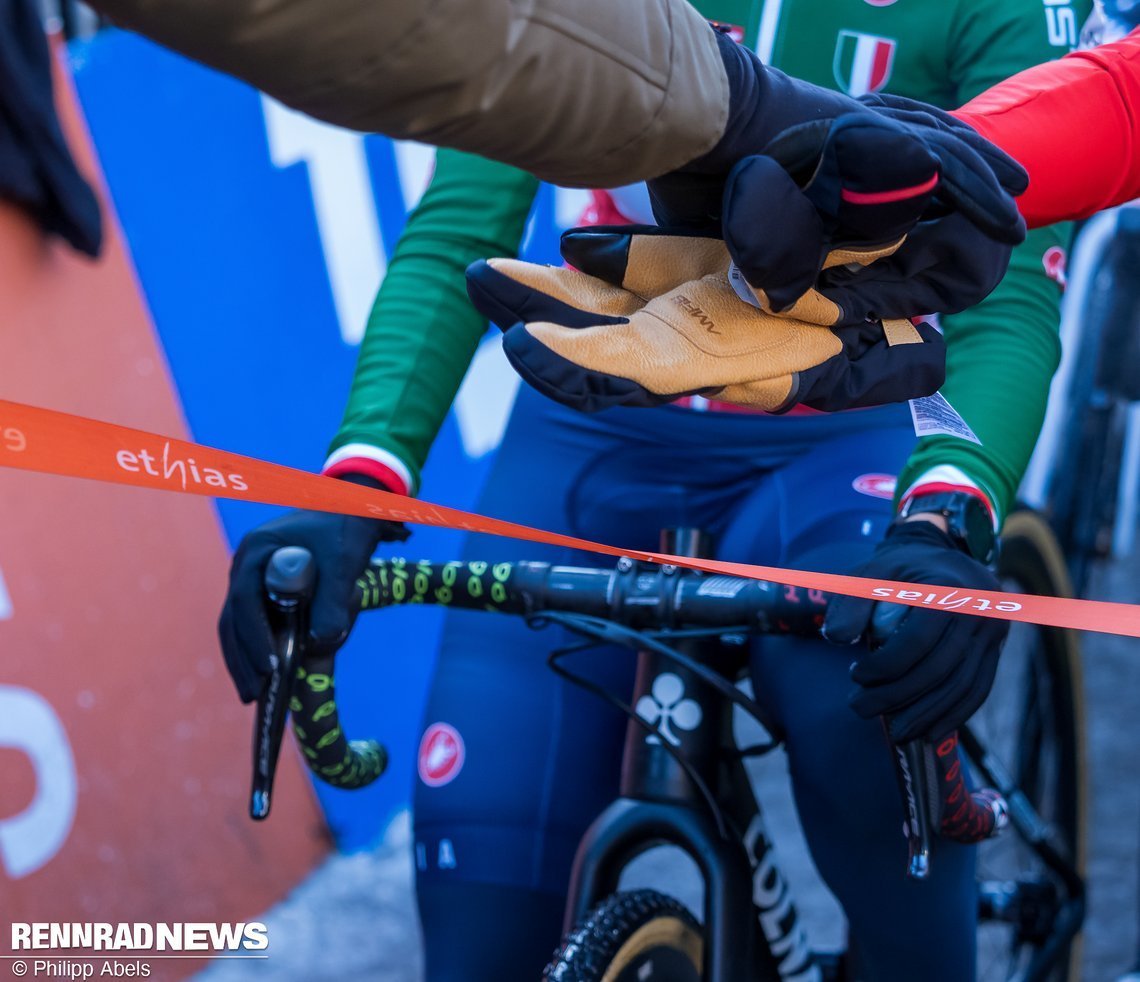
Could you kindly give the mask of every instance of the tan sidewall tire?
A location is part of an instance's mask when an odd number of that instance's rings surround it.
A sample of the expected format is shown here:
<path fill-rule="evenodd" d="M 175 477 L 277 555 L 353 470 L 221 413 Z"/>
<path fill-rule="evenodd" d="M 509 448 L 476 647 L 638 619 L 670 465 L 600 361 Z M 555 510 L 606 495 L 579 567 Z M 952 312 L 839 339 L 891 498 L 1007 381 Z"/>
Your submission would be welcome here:
<path fill-rule="evenodd" d="M 614 982 L 636 957 L 648 950 L 658 947 L 667 947 L 685 954 L 699 973 L 703 956 L 703 939 L 699 933 L 676 917 L 663 916 L 654 918 L 637 929 L 618 950 L 602 978 L 602 982 Z"/>
<path fill-rule="evenodd" d="M 1078 833 L 1074 860 L 1081 877 L 1085 875 L 1087 846 L 1086 839 L 1087 795 L 1083 675 L 1079 632 L 1065 629 L 1049 629 L 1062 639 L 1062 646 L 1074 696 L 1074 736 L 1076 744 L 1077 775 L 1076 828 Z M 1034 552 L 1041 563 L 1043 576 L 1051 585 L 1051 592 L 1056 596 L 1071 597 L 1073 593 L 1065 557 L 1048 523 L 1035 510 L 1014 511 L 1005 522 L 1002 533 L 1003 541 L 1012 543 L 1019 540 Z M 1082 931 L 1070 945 L 1069 980 L 1081 979 Z"/>

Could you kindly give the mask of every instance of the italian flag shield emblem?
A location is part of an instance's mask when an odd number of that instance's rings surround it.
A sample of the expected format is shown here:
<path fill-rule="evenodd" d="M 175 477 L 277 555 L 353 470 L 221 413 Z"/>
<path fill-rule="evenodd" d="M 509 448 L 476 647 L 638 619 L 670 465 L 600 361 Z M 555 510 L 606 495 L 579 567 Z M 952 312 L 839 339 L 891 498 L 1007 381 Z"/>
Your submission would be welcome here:
<path fill-rule="evenodd" d="M 884 87 L 890 78 L 897 42 L 893 39 L 844 30 L 839 33 L 833 64 L 834 77 L 842 90 L 853 97 L 875 92 Z"/>

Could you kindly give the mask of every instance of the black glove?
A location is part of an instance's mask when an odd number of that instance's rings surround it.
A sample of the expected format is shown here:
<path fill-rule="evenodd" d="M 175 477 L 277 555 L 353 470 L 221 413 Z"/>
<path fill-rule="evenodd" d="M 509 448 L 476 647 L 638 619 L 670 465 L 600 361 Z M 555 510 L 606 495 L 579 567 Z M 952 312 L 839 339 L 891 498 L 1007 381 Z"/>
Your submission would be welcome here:
<path fill-rule="evenodd" d="M 753 53 L 722 36 L 719 44 L 731 87 L 730 117 L 723 137 L 710 152 L 680 170 L 649 182 L 655 215 L 663 227 L 724 236 L 734 260 L 755 291 L 765 291 L 771 310 L 784 310 L 812 284 L 840 306 L 839 324 L 961 310 L 984 299 L 1005 272 L 1011 247 L 1024 239 L 1025 227 L 1012 198 L 1026 189 L 1028 177 L 1019 165 L 965 124 L 922 103 L 883 97 L 855 100 L 793 79 L 760 63 Z M 838 269 L 822 272 L 823 258 L 837 249 L 886 245 L 908 236 L 884 269 L 878 261 L 860 273 Z"/>
<path fill-rule="evenodd" d="M 760 153 L 781 133 L 808 120 L 831 120 L 850 112 L 871 115 L 870 109 L 851 97 L 791 77 L 762 63 L 755 53 L 720 32 L 717 39 L 729 84 L 729 117 L 720 140 L 708 153 L 671 173 L 647 182 L 655 216 L 660 226 L 721 235 L 722 200 L 727 176 L 740 159 Z"/>
<path fill-rule="evenodd" d="M 294 511 L 248 532 L 239 545 L 231 566 L 229 587 L 219 621 L 219 636 L 226 665 L 242 701 L 248 703 L 257 698 L 270 671 L 270 656 L 274 647 L 274 638 L 268 615 L 264 584 L 265 569 L 272 554 L 282 546 L 301 546 L 312 552 L 317 568 L 316 588 L 309 614 L 309 644 L 311 653 L 319 656 L 332 655 L 346 639 L 359 612 L 348 605 L 357 578 L 362 574 L 379 542 L 402 541 L 410 534 L 402 523 L 315 511 Z M 344 480 L 379 489 L 382 484 L 364 476 L 349 475 Z"/>
<path fill-rule="evenodd" d="M 937 739 L 958 728 L 982 705 L 993 684 L 1000 651 L 1009 629 L 1006 621 L 906 606 L 893 631 L 879 647 L 861 646 L 850 675 L 858 687 L 849 702 L 861 717 L 887 716 L 890 737 L 898 744 L 918 738 Z M 940 584 L 963 588 L 965 596 L 972 590 L 1000 590 L 998 582 L 987 568 L 957 548 L 952 539 L 931 522 L 919 520 L 893 524 L 869 561 L 852 572 L 856 575 L 881 579 Z M 853 644 L 868 637 L 879 601 L 838 596 L 831 600 L 823 628 L 824 637 L 836 643 Z"/>
<path fill-rule="evenodd" d="M 722 225 L 727 248 L 747 281 L 765 293 L 765 305 L 782 312 L 823 279 L 826 256 L 837 246 L 853 244 L 865 247 L 891 246 L 902 240 L 929 211 L 939 180 L 939 160 L 903 125 L 861 108 L 834 119 L 795 127 L 778 137 L 763 155 L 746 156 L 733 167 L 725 186 Z M 902 314 L 893 312 L 885 316 L 904 316 L 931 312 L 907 301 Z M 845 320 L 865 319 L 866 310 L 852 311 Z"/>
<path fill-rule="evenodd" d="M 1023 194 L 1028 186 L 1028 174 L 1019 163 L 963 121 L 940 109 L 913 99 L 887 94 L 868 94 L 859 100 L 884 117 L 902 124 L 925 141 L 940 162 L 940 182 L 933 201 L 947 213 L 957 209 L 972 223 L 995 238 L 1012 245 L 1019 244 L 1025 237 L 1025 224 L 1007 196 Z M 940 217 L 936 207 L 928 217 Z"/>
<path fill-rule="evenodd" d="M 954 314 L 983 300 L 1003 278 L 1013 246 L 1024 240 L 1025 225 L 1008 194 L 1021 194 L 1027 186 L 1027 175 L 1021 166 L 963 122 L 938 109 L 898 96 L 870 95 L 861 100 L 888 121 L 901 124 L 925 141 L 939 162 L 939 181 L 921 222 L 913 228 L 897 251 L 864 268 L 834 267 L 821 273 L 817 288 L 843 311 L 839 322 L 935 313 Z M 812 125 L 788 138 L 790 143 L 810 142 Z M 737 260 L 748 277 L 743 252 Z"/>

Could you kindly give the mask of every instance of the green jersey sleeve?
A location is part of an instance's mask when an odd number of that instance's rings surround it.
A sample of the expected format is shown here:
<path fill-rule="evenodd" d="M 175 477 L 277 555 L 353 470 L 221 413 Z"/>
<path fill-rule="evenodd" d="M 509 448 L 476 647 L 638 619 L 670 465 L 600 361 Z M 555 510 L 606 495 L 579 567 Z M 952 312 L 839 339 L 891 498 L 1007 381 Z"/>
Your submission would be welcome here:
<path fill-rule="evenodd" d="M 941 320 L 947 342 L 947 380 L 942 392 L 982 442 L 980 446 L 956 436 L 925 436 L 898 480 L 900 495 L 937 466 L 957 466 L 987 494 L 1001 520 L 1011 508 L 1042 423 L 1050 381 L 1059 361 L 1060 287 L 1048 274 L 1067 246 L 1072 231 L 1068 225 L 1036 230 L 1014 251 L 1007 274 L 995 291 L 979 305 Z M 947 52 L 955 105 L 959 105 L 1012 74 L 1065 53 L 1077 38 L 1065 26 L 1087 11 L 1088 3 L 1053 5 L 1005 0 L 961 0 Z"/>
<path fill-rule="evenodd" d="M 1009 513 L 1043 420 L 1049 384 L 1060 357 L 1059 328 L 1059 285 L 1047 276 L 1043 260 L 1050 249 L 1060 249 L 1067 233 L 1061 226 L 1032 231 L 1025 242 L 1014 251 L 1007 276 L 984 302 L 962 313 L 940 319 L 947 342 L 947 378 L 941 392 L 979 438 L 980 445 L 957 436 L 937 435 L 922 437 L 897 482 L 900 496 L 936 467 L 953 466 L 961 470 L 985 492 L 1000 519 Z"/>
<path fill-rule="evenodd" d="M 330 448 L 330 454 L 354 444 L 364 444 L 394 455 L 409 470 L 411 494 L 418 489 L 422 467 L 487 325 L 471 305 L 466 294 L 464 272 L 469 263 L 487 256 L 516 256 L 539 183 L 534 177 L 519 170 L 456 151 L 439 150 L 430 186 L 408 219 L 369 317 L 343 422 Z"/>

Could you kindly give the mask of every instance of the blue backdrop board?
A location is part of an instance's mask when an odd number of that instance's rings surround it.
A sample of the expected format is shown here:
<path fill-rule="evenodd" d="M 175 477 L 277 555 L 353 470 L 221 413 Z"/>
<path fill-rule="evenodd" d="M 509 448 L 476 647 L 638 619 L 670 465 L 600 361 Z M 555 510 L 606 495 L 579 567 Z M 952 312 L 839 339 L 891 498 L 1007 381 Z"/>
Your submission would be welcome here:
<path fill-rule="evenodd" d="M 70 49 L 79 94 L 191 432 L 200 442 L 306 469 L 319 469 L 342 411 L 361 332 L 389 256 L 431 169 L 430 149 L 349 133 L 305 118 L 246 87 L 129 34 L 110 30 Z M 429 610 L 405 610 L 363 617 L 338 663 L 339 700 L 348 734 L 378 737 L 390 747 L 391 771 L 371 789 L 350 793 L 317 786 L 331 829 L 342 849 L 364 848 L 375 841 L 393 811 L 409 801 L 421 711 L 438 636 L 439 614 Z M 501 433 L 516 384 L 494 338 L 488 335 L 425 469 L 423 497 L 453 506 L 471 508 Z M 528 259 L 557 262 L 557 226 L 573 221 L 581 193 L 542 189 L 525 248 Z M 459 534 L 421 527 L 400 551 L 413 558 L 451 559 L 459 550 Z M 217 510 L 231 545 L 276 510 L 242 503 L 220 502 Z M 249 750 L 242 745 L 222 766 L 246 773 Z"/>

